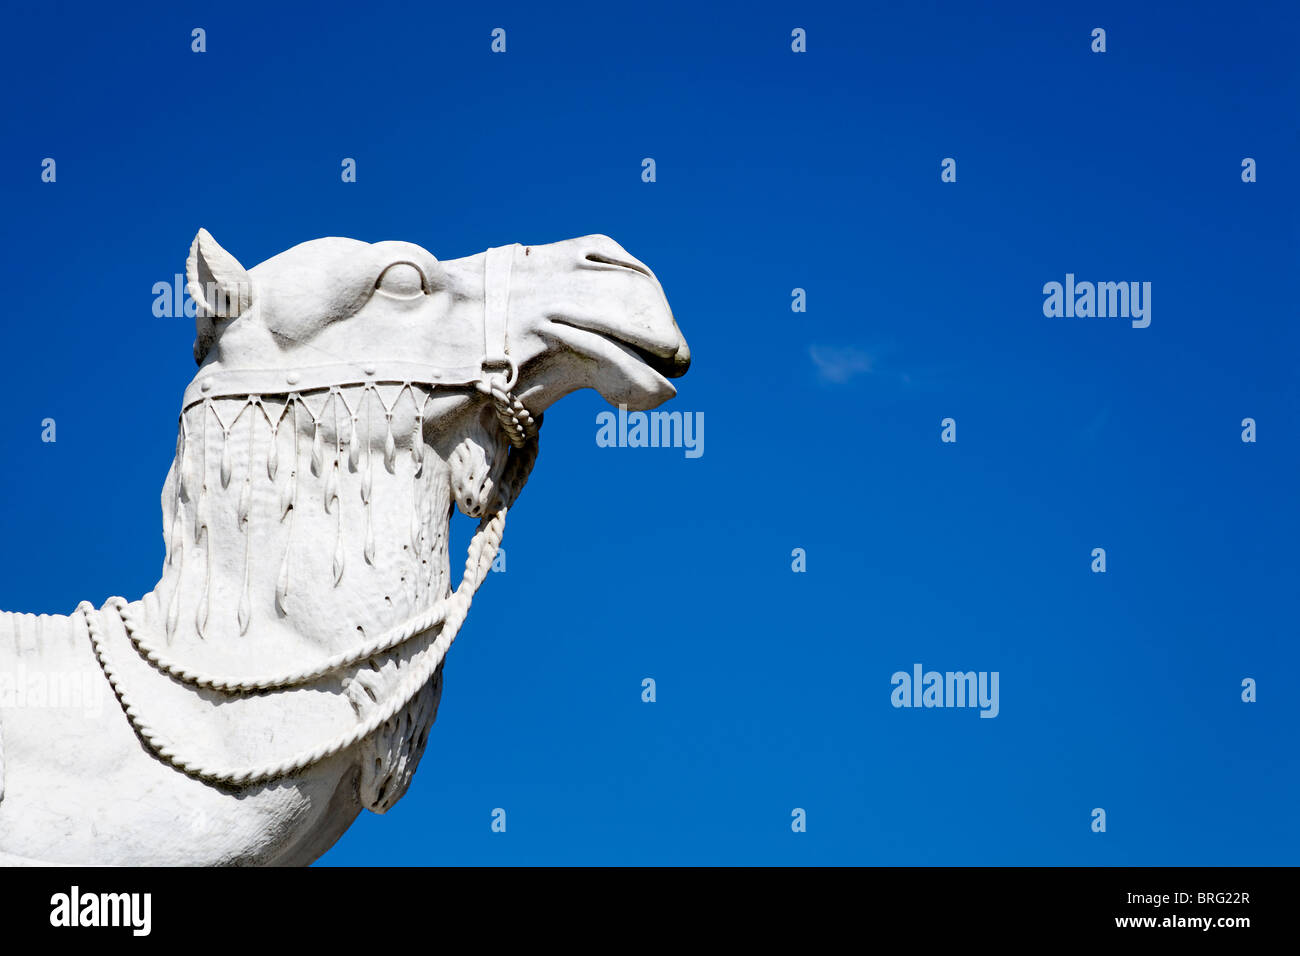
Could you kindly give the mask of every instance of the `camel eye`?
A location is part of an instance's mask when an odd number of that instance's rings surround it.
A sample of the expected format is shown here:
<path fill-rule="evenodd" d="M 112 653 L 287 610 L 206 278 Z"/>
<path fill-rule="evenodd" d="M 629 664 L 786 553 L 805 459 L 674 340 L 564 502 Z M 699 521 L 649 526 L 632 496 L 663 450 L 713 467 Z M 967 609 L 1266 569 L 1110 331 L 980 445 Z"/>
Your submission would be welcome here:
<path fill-rule="evenodd" d="M 428 283 L 422 271 L 411 262 L 397 262 L 387 267 L 376 281 L 375 289 L 395 299 L 413 299 L 426 294 L 428 290 Z"/>

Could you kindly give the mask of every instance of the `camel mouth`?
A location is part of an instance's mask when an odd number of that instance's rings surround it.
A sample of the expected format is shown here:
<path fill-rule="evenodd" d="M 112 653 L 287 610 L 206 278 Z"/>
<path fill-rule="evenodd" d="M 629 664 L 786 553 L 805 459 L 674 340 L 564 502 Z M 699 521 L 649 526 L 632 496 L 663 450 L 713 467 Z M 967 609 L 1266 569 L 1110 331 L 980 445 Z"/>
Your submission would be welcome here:
<path fill-rule="evenodd" d="M 690 364 L 690 352 L 683 338 L 675 348 L 668 346 L 656 350 L 635 342 L 609 331 L 593 329 L 553 316 L 553 331 L 556 337 L 579 352 L 619 367 L 631 382 L 650 392 L 662 393 L 666 398 L 676 394 L 676 390 L 667 379 L 683 376 Z"/>
<path fill-rule="evenodd" d="M 688 371 L 691 360 L 689 349 L 684 342 L 672 355 L 666 357 L 632 343 L 619 339 L 616 344 L 624 346 L 638 356 L 644 364 L 664 378 L 670 379 L 682 377 Z"/>

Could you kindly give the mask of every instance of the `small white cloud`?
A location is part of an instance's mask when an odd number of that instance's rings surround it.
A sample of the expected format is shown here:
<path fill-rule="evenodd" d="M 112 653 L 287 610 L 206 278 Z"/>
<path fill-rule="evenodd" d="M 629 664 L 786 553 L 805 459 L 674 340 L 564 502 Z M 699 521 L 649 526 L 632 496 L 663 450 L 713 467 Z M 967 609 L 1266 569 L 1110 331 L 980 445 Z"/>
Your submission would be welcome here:
<path fill-rule="evenodd" d="M 846 383 L 859 374 L 870 373 L 873 369 L 873 359 L 871 355 L 860 349 L 850 346 L 829 346 L 811 345 L 808 351 L 817 368 L 819 376 L 825 381 L 840 384 Z"/>

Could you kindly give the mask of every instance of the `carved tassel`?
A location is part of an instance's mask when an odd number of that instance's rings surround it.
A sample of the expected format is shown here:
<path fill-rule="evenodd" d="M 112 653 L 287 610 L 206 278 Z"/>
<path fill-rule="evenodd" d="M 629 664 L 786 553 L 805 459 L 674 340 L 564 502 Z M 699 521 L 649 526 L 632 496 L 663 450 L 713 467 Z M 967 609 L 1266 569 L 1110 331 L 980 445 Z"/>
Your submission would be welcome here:
<path fill-rule="evenodd" d="M 364 512 L 365 536 L 364 552 L 367 564 L 374 566 L 375 544 L 372 516 L 371 498 L 373 487 L 373 460 L 371 454 L 368 450 L 366 464 L 361 476 L 361 495 Z"/>
<path fill-rule="evenodd" d="M 333 559 L 334 587 L 338 587 L 341 582 L 344 569 L 344 558 L 342 528 L 342 519 L 340 513 L 336 536 L 336 540 Z"/>
<path fill-rule="evenodd" d="M 339 466 L 337 461 L 331 466 L 326 480 L 324 494 L 324 505 L 326 513 L 331 513 L 338 500 Z"/>
<path fill-rule="evenodd" d="M 270 423 L 271 434 L 267 460 L 267 475 L 269 480 L 274 482 L 278 471 L 278 423 Z"/>
<path fill-rule="evenodd" d="M 386 470 L 391 474 L 395 474 L 396 449 L 395 440 L 392 428 L 392 411 L 386 412 L 386 432 L 384 452 L 384 462 Z"/>
<path fill-rule="evenodd" d="M 286 601 L 288 596 L 289 578 L 289 549 L 286 547 L 277 578 L 275 597 L 277 609 L 283 614 L 287 615 Z"/>
<path fill-rule="evenodd" d="M 174 509 L 169 548 L 168 561 L 168 566 L 178 566 L 184 538 L 183 505 L 178 492 L 177 498 L 174 503 Z"/>
<path fill-rule="evenodd" d="M 176 631 L 179 615 L 181 593 L 182 589 L 180 585 L 184 568 L 183 563 L 183 534 L 184 514 L 183 505 L 178 502 L 176 518 L 177 531 L 174 537 L 173 554 L 176 569 L 175 576 L 175 585 L 170 599 L 166 621 L 166 640 L 170 643 Z"/>
<path fill-rule="evenodd" d="M 292 541 L 294 507 L 296 496 L 298 463 L 300 459 L 300 432 L 298 410 L 299 404 L 296 395 L 291 395 L 289 401 L 292 406 L 292 430 L 293 452 L 291 471 L 288 481 L 283 491 L 281 520 L 289 519 L 283 557 L 277 577 L 275 596 L 276 606 L 280 613 L 287 616 L 287 600 L 289 585 L 290 554 Z"/>
<path fill-rule="evenodd" d="M 191 477 L 188 465 L 190 453 L 187 424 L 183 415 L 181 421 L 182 436 L 181 441 L 181 452 L 179 458 L 179 487 L 178 492 L 180 502 L 189 503 L 192 499 Z"/>
<path fill-rule="evenodd" d="M 348 462 L 349 469 L 353 474 L 358 470 L 358 466 L 361 448 L 359 438 L 358 418 L 354 415 L 351 419 L 351 437 L 349 445 Z"/>
<path fill-rule="evenodd" d="M 202 423 L 200 431 L 202 446 L 202 465 L 201 478 L 198 483 L 199 487 L 196 504 L 195 517 L 195 544 L 199 544 L 206 521 L 206 512 L 208 457 L 209 446 L 208 435 L 209 401 L 205 400 L 199 413 L 202 418 Z"/>
<path fill-rule="evenodd" d="M 419 479 L 423 475 L 424 459 L 423 424 L 424 408 L 427 397 L 420 402 L 416 415 L 414 429 L 414 433 L 412 437 L 412 454 L 415 465 L 415 477 Z M 416 395 L 414 388 L 412 392 L 413 399 Z"/>
<path fill-rule="evenodd" d="M 223 429 L 222 436 L 222 448 L 220 468 L 220 478 L 222 489 L 228 488 L 231 476 L 230 444 L 230 433 L 229 429 Z"/>
<path fill-rule="evenodd" d="M 205 581 L 202 595 L 196 614 L 196 627 L 199 638 L 206 638 L 209 617 L 212 574 L 211 573 L 211 542 L 207 539 L 206 556 Z"/>
<path fill-rule="evenodd" d="M 311 465 L 311 472 L 313 476 L 320 477 L 323 466 L 323 453 L 322 440 L 320 428 L 320 418 L 314 420 Z"/>

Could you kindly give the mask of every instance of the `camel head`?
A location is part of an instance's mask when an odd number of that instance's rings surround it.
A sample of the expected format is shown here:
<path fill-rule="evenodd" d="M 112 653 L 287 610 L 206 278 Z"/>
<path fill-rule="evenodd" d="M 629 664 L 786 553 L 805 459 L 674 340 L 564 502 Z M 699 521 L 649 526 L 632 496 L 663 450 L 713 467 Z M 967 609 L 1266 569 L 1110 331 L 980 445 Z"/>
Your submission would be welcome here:
<path fill-rule="evenodd" d="M 196 544 L 206 532 L 210 549 L 233 551 L 238 571 L 203 553 L 205 590 L 220 592 L 222 570 L 250 591 L 283 574 L 257 565 L 278 549 L 309 569 L 297 579 L 338 589 L 360 549 L 364 568 L 386 568 L 382 552 L 404 541 L 408 552 L 429 564 L 401 576 L 400 584 L 445 589 L 446 500 L 475 518 L 492 510 L 512 439 L 490 397 L 507 391 L 534 420 L 566 393 L 587 387 L 630 409 L 650 409 L 676 394 L 669 380 L 686 372 L 691 355 L 654 274 L 609 237 L 596 235 L 539 246 L 510 245 L 444 263 L 414 243 L 327 238 L 308 241 L 247 270 L 204 230 L 199 230 L 187 262 L 188 289 L 197 306 L 195 354 L 201 368 L 185 392 L 177 459 L 162 499 L 168 525 L 187 525 Z M 323 641 L 337 618 L 319 615 L 320 599 L 299 609 L 297 625 Z M 255 595 L 226 595 L 221 603 L 241 607 L 240 633 L 257 615 Z M 249 530 L 287 537 L 291 525 L 300 533 L 245 552 Z M 304 535 L 327 540 L 332 526 L 334 540 L 299 557 L 293 544 Z M 292 616 L 282 580 L 276 592 L 277 624 Z M 182 537 L 169 532 L 169 566 L 183 549 Z M 379 586 L 371 574 L 348 575 L 352 587 Z M 201 601 L 194 611 L 202 634 L 212 601 Z M 178 587 L 174 604 L 193 599 L 194 586 Z M 411 534 L 386 534 L 401 519 Z M 384 600 L 397 604 L 388 585 L 378 588 Z M 424 601 L 415 587 L 405 604 Z M 390 556 L 390 570 L 406 559 Z"/>
<path fill-rule="evenodd" d="M 302 243 L 247 271 L 203 229 L 195 239 L 188 267 L 191 294 L 199 307 L 195 357 L 205 369 L 283 369 L 287 374 L 308 367 L 356 365 L 360 370 L 390 362 L 419 363 L 442 372 L 445 385 L 478 375 L 485 357 L 508 360 L 518 378 L 512 390 L 535 415 L 571 391 L 592 387 L 611 403 L 635 409 L 651 409 L 676 394 L 669 380 L 686 373 L 691 355 L 654 273 L 608 236 L 594 235 L 538 246 L 514 246 L 443 262 L 418 245 L 394 241 L 369 244 L 352 239 L 326 238 Z M 500 312 L 501 328 L 485 330 L 485 308 Z"/>

